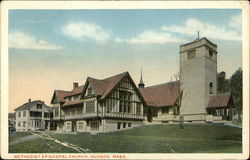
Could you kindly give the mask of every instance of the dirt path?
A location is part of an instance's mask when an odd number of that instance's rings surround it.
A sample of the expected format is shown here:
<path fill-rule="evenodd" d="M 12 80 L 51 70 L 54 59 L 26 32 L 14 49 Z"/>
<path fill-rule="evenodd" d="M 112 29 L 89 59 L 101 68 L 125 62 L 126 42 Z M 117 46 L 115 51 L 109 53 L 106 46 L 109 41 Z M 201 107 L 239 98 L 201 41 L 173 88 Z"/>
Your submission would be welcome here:
<path fill-rule="evenodd" d="M 43 132 L 31 132 L 31 134 L 35 135 L 33 136 L 38 136 L 45 139 L 53 141 L 56 143 L 57 143 L 66 147 L 69 148 L 73 149 L 80 153 L 90 153 L 92 152 L 88 149 L 84 149 L 73 144 L 71 144 L 67 142 L 62 142 L 54 138 L 53 138 L 49 135 Z"/>
<path fill-rule="evenodd" d="M 30 136 L 20 137 L 20 139 L 10 142 L 9 145 L 14 145 L 22 142 L 29 141 L 40 137 L 36 136 L 37 135 L 28 135 Z"/>

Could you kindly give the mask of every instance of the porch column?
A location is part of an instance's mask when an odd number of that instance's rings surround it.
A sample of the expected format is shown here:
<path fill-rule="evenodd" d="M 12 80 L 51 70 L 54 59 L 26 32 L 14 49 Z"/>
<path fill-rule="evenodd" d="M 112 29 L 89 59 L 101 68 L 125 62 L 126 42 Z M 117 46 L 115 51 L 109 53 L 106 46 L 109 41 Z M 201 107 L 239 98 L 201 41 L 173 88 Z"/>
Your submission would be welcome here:
<path fill-rule="evenodd" d="M 97 104 L 97 100 L 95 100 L 94 103 L 94 108 L 95 108 L 94 112 L 97 112 L 98 109 L 96 108 L 98 107 Z"/>
<path fill-rule="evenodd" d="M 50 121 L 48 121 L 47 131 L 48 130 L 50 130 Z"/>

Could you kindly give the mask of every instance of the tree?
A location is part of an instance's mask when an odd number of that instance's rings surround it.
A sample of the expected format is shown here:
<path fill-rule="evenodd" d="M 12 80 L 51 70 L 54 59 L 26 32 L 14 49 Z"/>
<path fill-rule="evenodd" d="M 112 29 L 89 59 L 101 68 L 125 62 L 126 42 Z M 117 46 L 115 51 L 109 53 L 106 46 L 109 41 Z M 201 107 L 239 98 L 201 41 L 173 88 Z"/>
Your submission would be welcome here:
<path fill-rule="evenodd" d="M 217 74 L 217 91 L 219 94 L 222 93 L 230 92 L 230 82 L 227 78 L 226 80 L 226 73 L 223 71 Z"/>
<path fill-rule="evenodd" d="M 243 72 L 241 68 L 240 68 L 231 76 L 230 80 L 230 84 L 231 92 L 234 98 L 235 106 L 236 104 L 237 109 L 241 111 L 242 109 L 242 74 Z"/>

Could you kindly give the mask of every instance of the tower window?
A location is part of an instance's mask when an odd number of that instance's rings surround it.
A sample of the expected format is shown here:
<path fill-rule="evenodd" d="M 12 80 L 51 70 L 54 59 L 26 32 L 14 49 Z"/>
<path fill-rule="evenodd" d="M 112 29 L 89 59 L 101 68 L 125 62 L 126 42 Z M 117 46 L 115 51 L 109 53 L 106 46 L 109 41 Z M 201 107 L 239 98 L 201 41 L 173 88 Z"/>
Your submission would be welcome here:
<path fill-rule="evenodd" d="M 196 57 L 196 51 L 194 50 L 190 51 L 188 53 L 188 59 L 192 59 Z"/>
<path fill-rule="evenodd" d="M 212 60 L 213 56 L 213 51 L 211 50 L 209 50 L 209 58 L 211 58 Z"/>
<path fill-rule="evenodd" d="M 214 83 L 210 82 L 209 87 L 209 93 L 212 94 L 213 94 L 213 84 Z"/>

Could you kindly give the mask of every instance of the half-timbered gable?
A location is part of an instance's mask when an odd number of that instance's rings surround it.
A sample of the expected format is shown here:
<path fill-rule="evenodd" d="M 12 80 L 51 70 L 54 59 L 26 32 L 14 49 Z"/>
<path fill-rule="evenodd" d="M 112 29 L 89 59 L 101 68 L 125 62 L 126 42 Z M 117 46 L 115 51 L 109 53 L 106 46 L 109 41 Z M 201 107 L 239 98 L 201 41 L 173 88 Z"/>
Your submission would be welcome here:
<path fill-rule="evenodd" d="M 127 72 L 103 79 L 97 79 L 88 77 L 84 85 L 79 90 L 79 87 L 74 89 L 64 97 L 64 103 L 61 107 L 64 114 L 63 118 L 64 122 L 64 130 L 67 131 L 90 132 L 102 132 L 113 131 L 131 127 L 141 125 L 143 120 L 143 105 L 146 104 L 141 94 L 130 76 L 128 72 Z"/>

